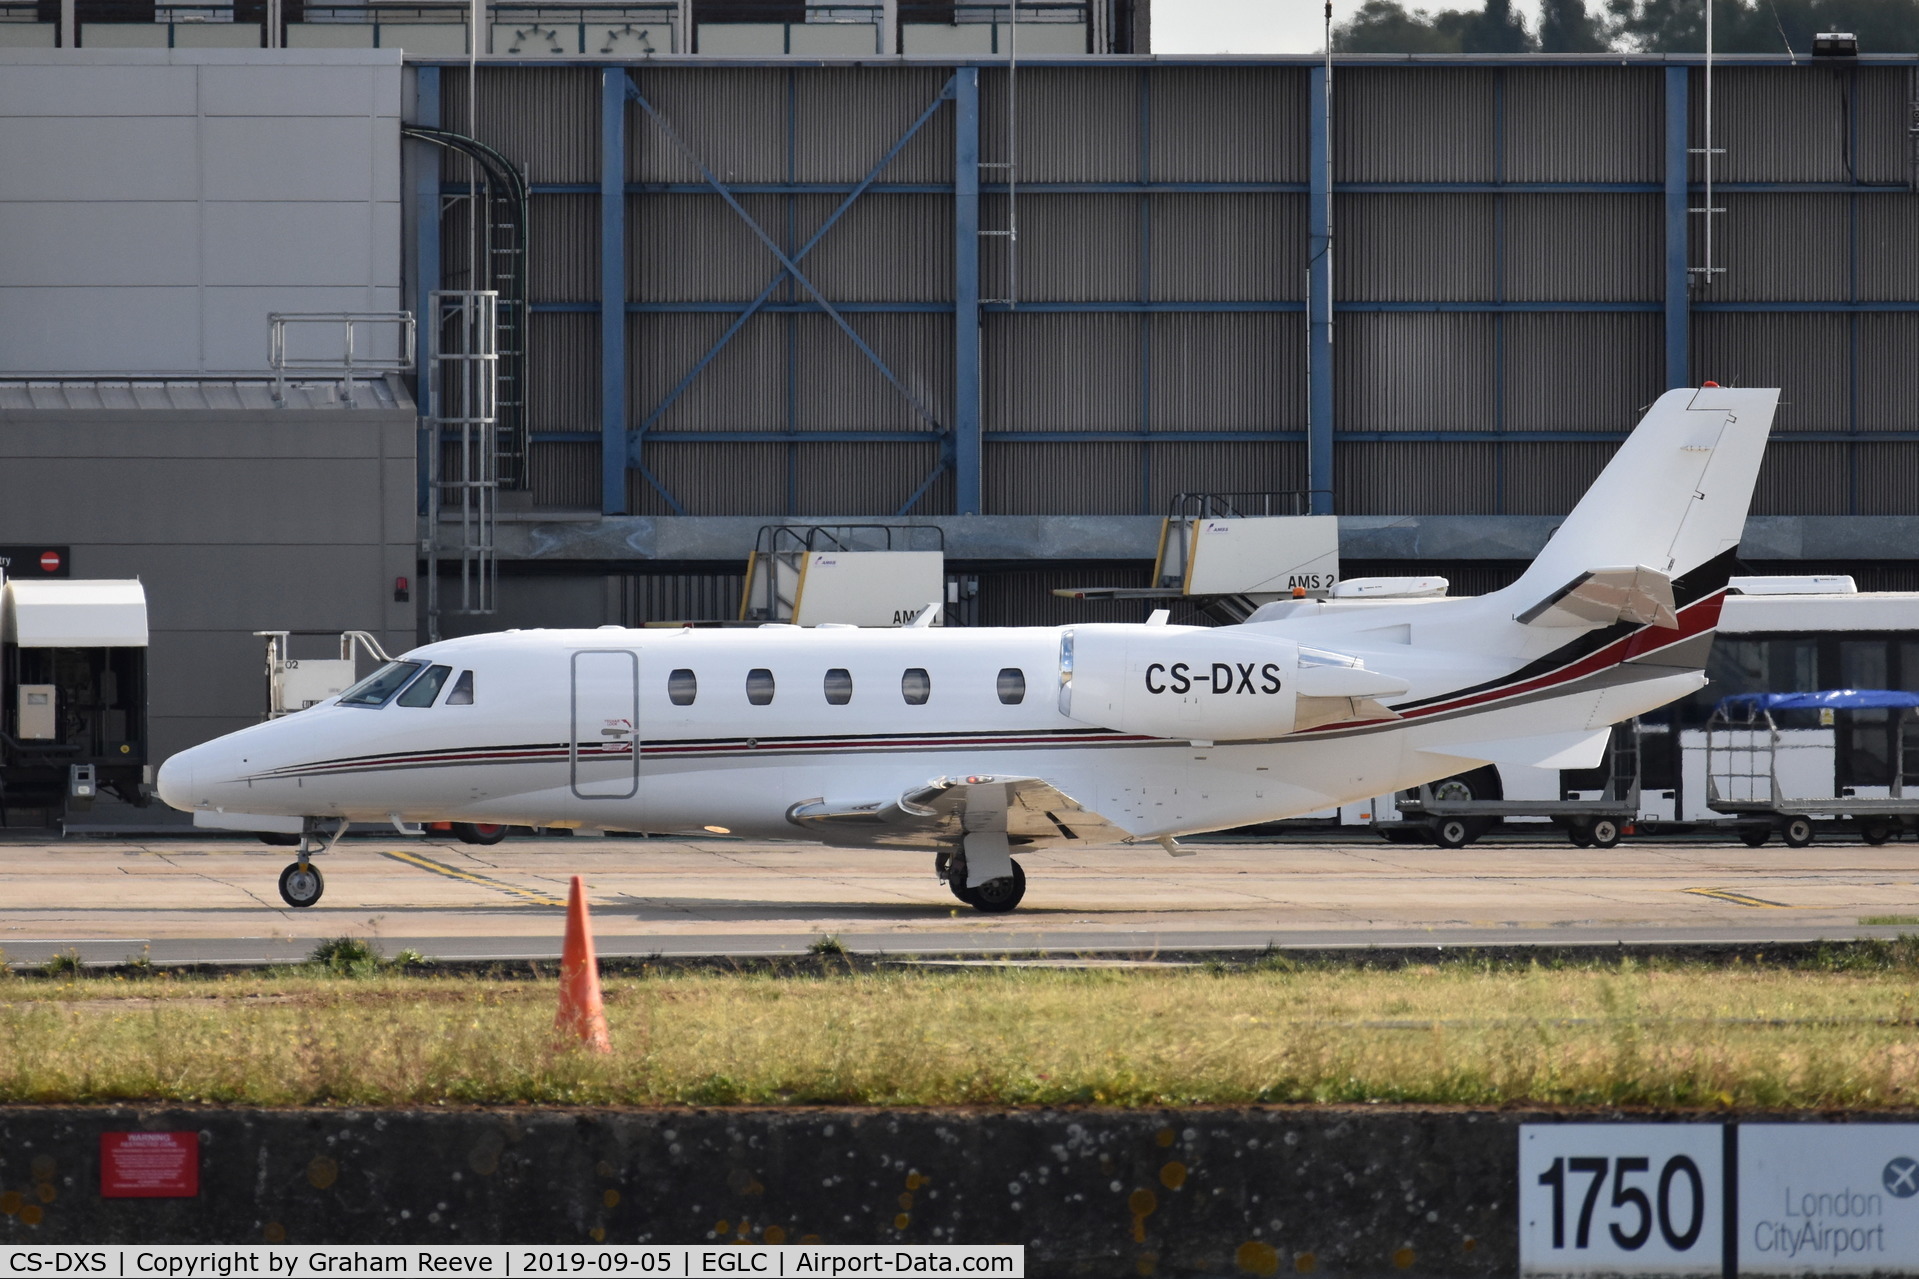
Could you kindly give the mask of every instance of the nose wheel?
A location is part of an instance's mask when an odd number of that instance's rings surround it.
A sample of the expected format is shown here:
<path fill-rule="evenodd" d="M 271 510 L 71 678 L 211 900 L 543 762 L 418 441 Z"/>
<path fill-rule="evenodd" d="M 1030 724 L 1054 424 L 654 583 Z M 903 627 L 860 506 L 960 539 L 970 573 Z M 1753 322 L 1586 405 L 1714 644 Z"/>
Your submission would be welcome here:
<path fill-rule="evenodd" d="M 311 907 L 320 900 L 324 890 L 324 883 L 322 875 L 318 868 L 309 862 L 302 861 L 289 864 L 281 874 L 279 880 L 279 890 L 284 902 L 295 908 Z"/>

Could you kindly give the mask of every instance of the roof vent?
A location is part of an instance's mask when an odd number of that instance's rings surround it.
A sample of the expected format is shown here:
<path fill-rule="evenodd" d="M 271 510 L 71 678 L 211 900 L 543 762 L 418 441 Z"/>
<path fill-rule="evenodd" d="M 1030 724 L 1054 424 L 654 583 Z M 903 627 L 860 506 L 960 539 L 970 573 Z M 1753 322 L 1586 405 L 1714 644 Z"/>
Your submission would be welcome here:
<path fill-rule="evenodd" d="M 1812 54 L 1817 58 L 1856 58 L 1859 52 L 1856 34 L 1843 32 L 1824 32 L 1815 34 Z"/>

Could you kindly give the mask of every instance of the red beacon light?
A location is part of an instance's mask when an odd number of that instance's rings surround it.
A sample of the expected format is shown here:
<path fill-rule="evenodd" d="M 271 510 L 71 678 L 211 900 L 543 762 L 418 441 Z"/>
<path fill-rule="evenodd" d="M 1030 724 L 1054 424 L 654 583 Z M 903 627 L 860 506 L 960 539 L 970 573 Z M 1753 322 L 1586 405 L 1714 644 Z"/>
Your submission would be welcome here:
<path fill-rule="evenodd" d="M 1719 388 L 1720 384 L 1712 380 L 1707 380 L 1702 383 L 1702 389 L 1709 388 Z"/>

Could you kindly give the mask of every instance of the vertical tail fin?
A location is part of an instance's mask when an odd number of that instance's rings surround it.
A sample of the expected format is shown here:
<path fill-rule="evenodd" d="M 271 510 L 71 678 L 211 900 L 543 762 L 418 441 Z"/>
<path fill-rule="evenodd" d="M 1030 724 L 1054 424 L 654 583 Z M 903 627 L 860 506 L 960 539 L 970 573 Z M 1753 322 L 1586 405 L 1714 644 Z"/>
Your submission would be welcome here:
<path fill-rule="evenodd" d="M 1778 400 L 1778 389 L 1707 388 L 1670 390 L 1658 399 L 1519 581 L 1504 591 L 1517 614 L 1536 608 L 1594 570 L 1640 567 L 1674 580 L 1738 546 Z"/>

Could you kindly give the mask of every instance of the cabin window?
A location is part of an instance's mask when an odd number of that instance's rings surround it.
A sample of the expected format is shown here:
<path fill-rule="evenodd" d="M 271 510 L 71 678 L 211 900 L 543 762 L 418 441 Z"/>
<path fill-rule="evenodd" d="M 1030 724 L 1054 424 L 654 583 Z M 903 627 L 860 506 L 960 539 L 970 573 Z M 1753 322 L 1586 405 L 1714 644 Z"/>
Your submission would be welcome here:
<path fill-rule="evenodd" d="M 903 673 L 901 685 L 903 698 L 909 705 L 922 705 L 927 703 L 930 696 L 931 683 L 929 673 L 924 668 L 909 668 Z"/>
<path fill-rule="evenodd" d="M 444 704 L 448 706 L 474 704 L 474 673 L 470 670 L 463 670 L 456 681 Z"/>
<path fill-rule="evenodd" d="M 697 694 L 697 677 L 691 669 L 679 668 L 671 671 L 668 677 L 667 688 L 669 699 L 674 706 L 689 706 L 694 704 Z"/>
<path fill-rule="evenodd" d="M 1022 670 L 1018 668 L 1004 668 L 999 671 L 996 682 L 996 690 L 1000 703 L 1008 705 L 1018 705 L 1023 702 L 1026 690 L 1025 678 Z"/>
<path fill-rule="evenodd" d="M 755 668 L 749 671 L 746 681 L 746 689 L 748 700 L 752 705 L 761 706 L 768 705 L 773 701 L 775 690 L 775 680 L 772 672 L 765 668 Z"/>
<path fill-rule="evenodd" d="M 446 681 L 451 674 L 451 667 L 443 665 L 434 665 L 411 684 L 399 698 L 399 705 L 411 707 L 429 707 L 433 705 Z"/>
<path fill-rule="evenodd" d="M 845 705 L 850 702 L 853 691 L 853 681 L 849 671 L 844 668 L 834 668 L 827 671 L 824 678 L 824 693 L 826 701 L 832 705 Z"/>
<path fill-rule="evenodd" d="M 423 663 L 415 661 L 395 661 L 387 664 L 359 683 L 346 690 L 339 698 L 339 705 L 381 707 L 422 668 Z"/>

